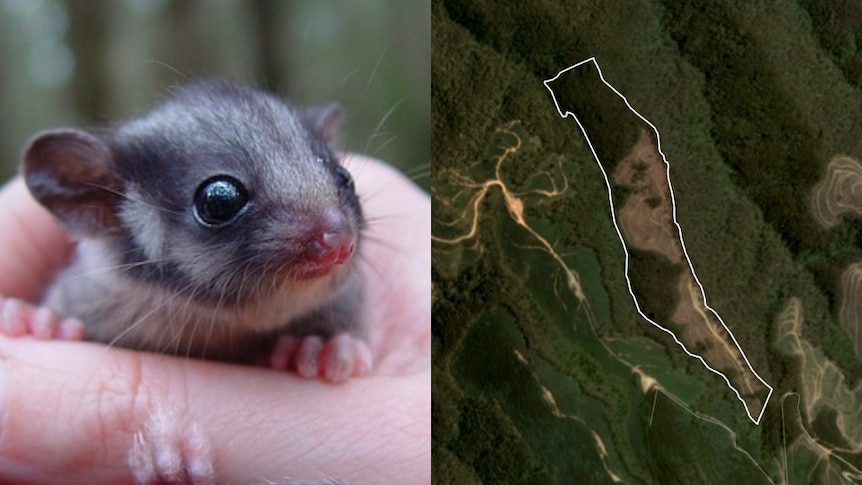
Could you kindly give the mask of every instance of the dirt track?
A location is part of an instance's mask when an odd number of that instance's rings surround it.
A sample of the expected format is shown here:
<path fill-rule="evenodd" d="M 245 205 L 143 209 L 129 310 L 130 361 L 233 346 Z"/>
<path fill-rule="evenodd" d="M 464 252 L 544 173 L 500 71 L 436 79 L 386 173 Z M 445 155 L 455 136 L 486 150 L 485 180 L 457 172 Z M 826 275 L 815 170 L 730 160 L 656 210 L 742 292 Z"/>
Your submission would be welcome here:
<path fill-rule="evenodd" d="M 829 229 L 841 222 L 843 214 L 850 212 L 862 215 L 862 164 L 853 158 L 845 155 L 839 155 L 832 158 L 828 164 L 826 176 L 813 188 L 811 203 L 814 216 L 823 227 Z M 841 277 L 842 299 L 839 318 L 853 344 L 857 355 L 862 356 L 862 304 L 859 294 L 862 289 L 862 262 L 856 262 L 846 268 Z"/>
<path fill-rule="evenodd" d="M 827 167 L 827 176 L 814 187 L 812 198 L 812 209 L 815 217 L 824 228 L 830 228 L 838 224 L 844 212 L 854 212 L 862 215 L 862 166 L 857 160 L 845 155 L 840 155 L 832 158 Z"/>
<path fill-rule="evenodd" d="M 862 263 L 858 262 L 852 264 L 846 268 L 841 277 L 842 297 L 842 301 L 840 311 L 840 320 L 851 339 L 857 355 L 862 357 L 862 298 L 860 298 L 860 292 L 862 292 Z"/>

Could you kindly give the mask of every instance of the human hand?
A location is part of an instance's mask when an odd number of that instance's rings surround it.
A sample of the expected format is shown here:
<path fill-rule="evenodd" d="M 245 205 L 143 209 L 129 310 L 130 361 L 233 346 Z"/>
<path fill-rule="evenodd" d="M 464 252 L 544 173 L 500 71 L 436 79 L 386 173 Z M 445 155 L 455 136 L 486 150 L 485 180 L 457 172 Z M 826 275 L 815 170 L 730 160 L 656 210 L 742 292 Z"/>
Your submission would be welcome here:
<path fill-rule="evenodd" d="M 154 405 L 167 402 L 178 406 L 200 426 L 212 444 L 218 483 L 254 483 L 266 480 L 319 480 L 327 476 L 349 483 L 430 483 L 431 447 L 430 372 L 430 199 L 402 176 L 378 161 L 353 155 L 345 158 L 357 184 L 369 225 L 362 258 L 367 267 L 372 352 L 375 364 L 374 374 L 338 386 L 301 378 L 282 372 L 116 349 L 93 343 L 0 338 L 0 483 L 123 483 L 132 480 L 125 461 L 133 438 Z M 57 268 L 65 262 L 72 245 L 50 215 L 32 199 L 20 178 L 15 178 L 0 191 L 0 294 L 34 301 Z"/>

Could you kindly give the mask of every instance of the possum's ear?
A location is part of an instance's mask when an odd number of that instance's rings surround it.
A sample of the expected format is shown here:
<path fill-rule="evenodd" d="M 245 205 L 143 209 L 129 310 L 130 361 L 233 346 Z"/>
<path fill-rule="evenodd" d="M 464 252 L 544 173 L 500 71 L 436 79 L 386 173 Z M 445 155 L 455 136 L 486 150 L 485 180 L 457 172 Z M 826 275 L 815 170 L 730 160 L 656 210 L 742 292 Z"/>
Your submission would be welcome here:
<path fill-rule="evenodd" d="M 345 116 L 343 109 L 338 102 L 334 102 L 321 106 L 309 108 L 303 112 L 302 117 L 308 127 L 316 134 L 328 143 L 333 140 Z"/>
<path fill-rule="evenodd" d="M 26 183 L 34 198 L 52 212 L 71 233 L 80 236 L 95 236 L 109 234 L 119 229 L 117 211 L 121 198 L 121 185 L 115 173 L 111 151 L 102 140 L 84 131 L 75 129 L 58 129 L 39 133 L 32 139 L 23 153 L 22 172 Z"/>

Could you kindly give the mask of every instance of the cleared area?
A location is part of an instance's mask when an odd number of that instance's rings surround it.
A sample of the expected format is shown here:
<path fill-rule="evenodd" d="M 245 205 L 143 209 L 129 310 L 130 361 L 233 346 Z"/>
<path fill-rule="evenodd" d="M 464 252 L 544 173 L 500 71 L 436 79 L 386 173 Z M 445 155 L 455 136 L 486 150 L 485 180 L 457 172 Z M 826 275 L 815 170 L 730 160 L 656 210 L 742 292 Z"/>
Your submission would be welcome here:
<path fill-rule="evenodd" d="M 685 257 L 679 233 L 673 219 L 673 206 L 666 168 L 657 147 L 656 141 L 648 129 L 642 129 L 638 141 L 629 154 L 618 164 L 613 176 L 615 182 L 630 191 L 622 207 L 618 212 L 619 225 L 628 243 L 637 249 L 655 251 L 674 264 L 684 262 Z M 705 306 L 701 290 L 687 264 L 675 288 L 678 298 L 676 309 L 670 317 L 672 322 L 682 328 L 678 336 L 688 348 L 699 354 L 716 369 L 723 373 L 739 392 L 749 410 L 763 410 L 771 391 L 750 368 L 742 353 L 716 315 Z"/>
<path fill-rule="evenodd" d="M 664 256 L 673 264 L 684 262 L 684 256 L 679 241 L 679 236 L 673 223 L 672 206 L 666 173 L 654 141 L 648 130 L 642 129 L 637 143 L 630 154 L 618 165 L 613 175 L 616 183 L 632 190 L 618 214 L 620 227 L 631 244 L 639 249 L 656 251 Z"/>

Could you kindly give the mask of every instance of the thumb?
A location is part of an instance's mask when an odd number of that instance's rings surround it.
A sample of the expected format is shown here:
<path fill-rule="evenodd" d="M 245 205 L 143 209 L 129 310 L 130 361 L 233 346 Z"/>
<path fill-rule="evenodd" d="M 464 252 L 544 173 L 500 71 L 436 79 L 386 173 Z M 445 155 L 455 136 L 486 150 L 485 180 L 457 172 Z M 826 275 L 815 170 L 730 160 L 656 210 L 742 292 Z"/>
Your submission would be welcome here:
<path fill-rule="evenodd" d="M 349 483 L 430 483 L 430 373 L 401 378 L 376 376 L 335 386 L 268 370 L 113 349 L 91 343 L 0 339 L 0 483 L 131 483 L 132 477 L 126 462 L 136 432 L 141 430 L 151 410 L 164 403 L 181 409 L 211 441 L 217 483 L 255 483 L 288 479 L 318 481 L 329 477 Z"/>

